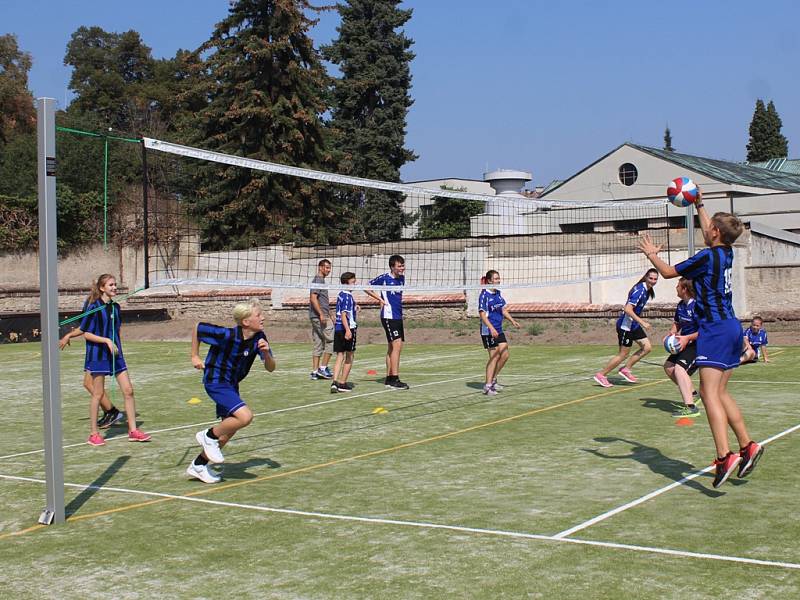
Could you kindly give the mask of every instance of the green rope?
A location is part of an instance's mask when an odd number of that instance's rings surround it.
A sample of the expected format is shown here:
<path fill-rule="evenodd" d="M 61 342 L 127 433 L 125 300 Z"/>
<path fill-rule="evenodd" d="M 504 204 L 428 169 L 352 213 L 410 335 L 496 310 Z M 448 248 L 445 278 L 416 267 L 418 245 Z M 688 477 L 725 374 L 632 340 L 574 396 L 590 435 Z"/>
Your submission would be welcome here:
<path fill-rule="evenodd" d="M 143 140 L 135 138 L 128 138 L 93 132 L 84 131 L 61 126 L 57 126 L 55 130 L 59 131 L 94 137 L 101 137 L 109 139 L 139 144 Z"/>
<path fill-rule="evenodd" d="M 63 326 L 81 319 L 86 316 L 94 313 L 98 311 L 103 309 L 106 305 L 102 305 L 92 310 L 87 311 L 75 316 L 71 317 L 59 322 L 59 326 Z M 145 289 L 146 288 L 139 288 L 128 294 L 121 297 L 120 300 L 125 300 L 128 298 Z M 113 299 L 112 302 L 115 302 Z M 120 301 L 116 301 L 118 303 Z"/>

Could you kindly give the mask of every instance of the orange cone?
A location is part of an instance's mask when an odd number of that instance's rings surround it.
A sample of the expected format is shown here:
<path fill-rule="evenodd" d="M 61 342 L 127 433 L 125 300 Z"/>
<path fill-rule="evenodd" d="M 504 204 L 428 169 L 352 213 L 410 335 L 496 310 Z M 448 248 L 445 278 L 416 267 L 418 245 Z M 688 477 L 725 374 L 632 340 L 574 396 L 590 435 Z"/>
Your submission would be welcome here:
<path fill-rule="evenodd" d="M 675 423 L 678 426 L 691 426 L 694 424 L 694 420 L 691 418 L 683 417 L 676 420 Z"/>
<path fill-rule="evenodd" d="M 377 375 L 377 371 L 373 369 L 369 369 L 367 372 L 368 375 Z"/>

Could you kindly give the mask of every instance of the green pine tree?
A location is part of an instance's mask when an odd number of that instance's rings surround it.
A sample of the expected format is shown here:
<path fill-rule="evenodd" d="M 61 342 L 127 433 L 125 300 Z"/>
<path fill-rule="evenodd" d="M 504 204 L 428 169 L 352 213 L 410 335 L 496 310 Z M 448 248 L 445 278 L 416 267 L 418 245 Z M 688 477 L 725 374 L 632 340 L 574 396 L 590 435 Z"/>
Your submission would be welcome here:
<path fill-rule="evenodd" d="M 666 126 L 664 137 L 664 145 L 663 149 L 666 151 L 674 152 L 674 148 L 672 145 L 672 138 L 670 128 Z"/>
<path fill-rule="evenodd" d="M 337 40 L 322 49 L 324 56 L 339 67 L 342 76 L 334 82 L 330 124 L 340 170 L 351 175 L 393 182 L 399 182 L 401 166 L 416 159 L 416 154 L 404 147 L 407 113 L 413 102 L 409 94 L 411 84 L 410 61 L 415 57 L 410 48 L 413 42 L 400 28 L 411 18 L 412 10 L 399 10 L 400 0 L 351 0 L 338 6 L 342 19 Z M 409 222 L 400 208 L 401 196 L 395 193 L 368 191 L 362 199 L 361 222 L 368 239 L 373 241 L 398 239 L 403 226 Z"/>
<path fill-rule="evenodd" d="M 756 102 L 754 113 L 749 128 L 749 141 L 747 145 L 747 162 L 756 162 L 765 161 L 771 158 L 769 147 L 770 130 L 769 121 L 763 100 L 759 98 Z"/>
<path fill-rule="evenodd" d="M 10 34 L 0 35 L 0 147 L 16 134 L 32 133 L 35 129 L 35 114 L 32 94 L 28 89 L 28 73 L 32 65 L 31 55 L 19 49 L 16 36 Z"/>
<path fill-rule="evenodd" d="M 769 150 L 770 158 L 788 157 L 788 141 L 781 132 L 782 124 L 782 120 L 778 114 L 773 102 L 771 99 L 767 106 L 767 117 L 770 135 L 769 142 Z"/>
<path fill-rule="evenodd" d="M 316 23 L 305 14 L 317 10 L 306 0 L 240 0 L 231 5 L 228 16 L 218 24 L 210 39 L 198 51 L 208 55 L 203 65 L 204 73 L 197 76 L 199 95 L 209 98 L 207 106 L 198 112 L 194 127 L 195 143 L 229 154 L 306 168 L 332 168 L 321 115 L 328 109 L 325 99 L 329 78 L 307 32 Z M 332 243 L 347 235 L 348 216 L 346 208 L 339 207 L 329 187 L 307 180 L 254 171 L 244 168 L 207 165 L 198 173 L 197 192 L 193 212 L 201 219 L 204 246 L 208 248 L 241 248 L 284 242 L 311 243 Z"/>

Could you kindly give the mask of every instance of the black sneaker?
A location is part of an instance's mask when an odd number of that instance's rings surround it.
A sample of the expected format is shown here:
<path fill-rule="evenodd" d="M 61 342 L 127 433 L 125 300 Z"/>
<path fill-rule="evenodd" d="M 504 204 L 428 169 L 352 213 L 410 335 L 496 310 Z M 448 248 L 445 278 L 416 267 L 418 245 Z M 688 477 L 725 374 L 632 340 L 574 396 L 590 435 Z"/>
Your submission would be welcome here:
<path fill-rule="evenodd" d="M 343 385 L 346 387 L 348 391 L 352 391 L 354 389 L 354 385 L 352 383 L 348 382 L 345 383 L 341 385 Z"/>
<path fill-rule="evenodd" d="M 388 387 L 395 389 L 409 389 L 409 385 L 403 382 L 398 379 L 394 379 L 396 380 L 387 381 L 385 385 Z"/>
<path fill-rule="evenodd" d="M 741 459 L 737 476 L 741 478 L 748 476 L 754 469 L 757 463 L 763 454 L 764 449 L 763 446 L 751 440 L 745 448 L 741 449 L 739 454 Z"/>
<path fill-rule="evenodd" d="M 330 393 L 333 394 L 338 393 L 339 391 L 338 386 L 336 382 L 333 382 L 330 387 Z"/>
<path fill-rule="evenodd" d="M 350 386 L 346 383 L 335 383 L 336 389 L 340 392 L 348 392 L 352 390 L 352 387 Z"/>
<path fill-rule="evenodd" d="M 102 429 L 106 429 L 118 423 L 123 420 L 124 416 L 122 412 L 115 408 L 110 411 L 105 413 L 102 417 L 97 420 L 98 428 Z"/>

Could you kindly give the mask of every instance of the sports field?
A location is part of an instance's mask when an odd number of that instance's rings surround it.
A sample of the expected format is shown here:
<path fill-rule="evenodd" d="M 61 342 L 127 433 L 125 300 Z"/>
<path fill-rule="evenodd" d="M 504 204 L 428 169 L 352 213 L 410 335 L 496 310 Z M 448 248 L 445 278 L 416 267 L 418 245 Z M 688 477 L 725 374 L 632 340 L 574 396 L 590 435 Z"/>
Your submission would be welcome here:
<path fill-rule="evenodd" d="M 755 439 L 767 441 L 764 459 L 746 481 L 734 478 L 715 491 L 707 470 L 714 452 L 704 414 L 691 426 L 677 426 L 671 413 L 679 396 L 659 366 L 664 350 L 657 349 L 635 370 L 642 382 L 601 389 L 589 379 L 616 349 L 602 346 L 513 346 L 501 394 L 489 399 L 480 392 L 485 353 L 477 345 L 406 346 L 400 372 L 410 391 L 389 391 L 371 370 L 383 371 L 385 344 L 360 347 L 353 372 L 354 392 L 331 395 L 325 381 L 308 381 L 309 346 L 275 344 L 278 371 L 271 374 L 255 367 L 241 388 L 257 419 L 227 446 L 223 483 L 208 485 L 186 478 L 185 468 L 198 451 L 193 433 L 213 423 L 214 409 L 189 361 L 189 343 L 127 342 L 124 350 L 136 391 L 140 427 L 153 435 L 152 443 L 128 443 L 124 426 L 110 429 L 106 447 L 87 446 L 88 396 L 81 387 L 82 343 L 61 353 L 67 525 L 46 527 L 35 525 L 44 503 L 40 344 L 0 345 L 0 598 L 168 597 L 173 598 L 257 597 L 262 598 L 800 598 L 800 525 L 797 520 L 800 443 L 800 347 L 770 348 L 771 364 L 746 365 L 735 372 L 733 387 Z M 121 394 L 112 386 L 112 400 L 121 406 Z"/>

